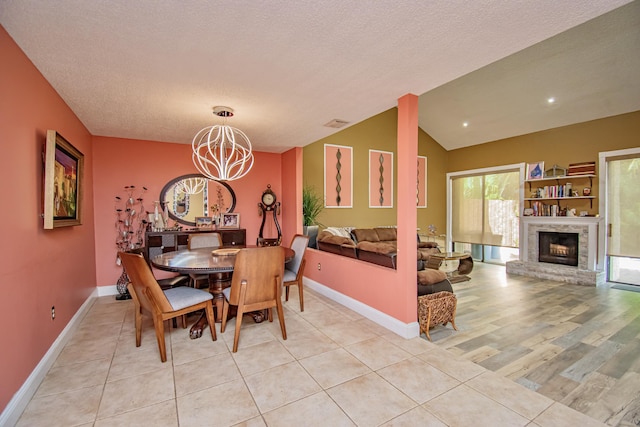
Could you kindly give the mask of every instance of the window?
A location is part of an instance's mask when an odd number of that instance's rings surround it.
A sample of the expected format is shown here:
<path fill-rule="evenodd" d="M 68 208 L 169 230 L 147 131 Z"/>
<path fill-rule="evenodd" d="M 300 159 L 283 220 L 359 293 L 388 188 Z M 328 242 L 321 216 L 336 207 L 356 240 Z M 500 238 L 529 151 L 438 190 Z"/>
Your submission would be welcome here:
<path fill-rule="evenodd" d="M 470 251 L 475 259 L 482 260 L 489 258 L 501 263 L 517 257 L 519 251 L 505 248 L 519 248 L 520 177 L 521 173 L 521 165 L 497 169 L 469 171 L 449 175 L 449 187 L 450 207 L 449 218 L 451 240 L 454 244 L 454 249 Z M 505 253 L 500 253 L 503 248 Z"/>

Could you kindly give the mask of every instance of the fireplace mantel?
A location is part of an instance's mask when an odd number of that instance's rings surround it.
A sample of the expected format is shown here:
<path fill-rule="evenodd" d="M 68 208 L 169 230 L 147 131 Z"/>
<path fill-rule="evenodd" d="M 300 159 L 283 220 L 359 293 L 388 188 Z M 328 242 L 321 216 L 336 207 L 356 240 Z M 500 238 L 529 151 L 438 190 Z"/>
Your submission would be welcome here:
<path fill-rule="evenodd" d="M 604 273 L 598 263 L 598 252 L 601 248 L 598 243 L 599 228 L 602 224 L 604 218 L 596 217 L 566 217 L 539 216 L 537 217 L 521 217 L 522 235 L 520 250 L 520 261 L 507 262 L 507 273 L 550 279 L 562 280 L 573 283 L 595 285 L 604 282 Z M 574 267 L 538 262 L 538 235 L 539 231 L 574 233 L 579 233 L 578 267 Z"/>

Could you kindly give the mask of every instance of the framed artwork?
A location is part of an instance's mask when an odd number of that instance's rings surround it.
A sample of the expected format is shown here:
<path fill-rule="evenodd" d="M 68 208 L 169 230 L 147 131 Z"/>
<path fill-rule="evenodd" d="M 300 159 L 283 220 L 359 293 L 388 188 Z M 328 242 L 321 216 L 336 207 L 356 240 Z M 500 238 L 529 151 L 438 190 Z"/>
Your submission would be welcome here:
<path fill-rule="evenodd" d="M 82 187 L 84 158 L 83 154 L 79 151 L 61 135 L 53 130 L 48 130 L 46 139 L 44 157 L 43 190 L 43 207 L 44 229 L 51 229 L 59 227 L 81 225 L 82 221 L 81 211 L 82 203 Z"/>
<path fill-rule="evenodd" d="M 211 217 L 195 217 L 195 224 L 197 229 L 212 229 L 213 223 L 213 218 Z"/>
<path fill-rule="evenodd" d="M 240 213 L 222 213 L 221 216 L 221 221 L 220 228 L 225 229 L 235 229 L 240 228 Z"/>
<path fill-rule="evenodd" d="M 526 165 L 526 180 L 536 180 L 544 178 L 544 162 L 537 162 L 535 163 L 530 163 Z"/>
<path fill-rule="evenodd" d="M 353 204 L 353 147 L 325 144 L 324 147 L 324 182 L 325 208 L 352 208 Z"/>
<path fill-rule="evenodd" d="M 384 151 L 373 150 L 369 150 L 369 208 L 393 208 L 393 153 Z"/>
<path fill-rule="evenodd" d="M 417 205 L 418 208 L 427 208 L 427 157 L 423 156 L 418 156 L 417 163 L 417 191 L 416 195 Z"/>

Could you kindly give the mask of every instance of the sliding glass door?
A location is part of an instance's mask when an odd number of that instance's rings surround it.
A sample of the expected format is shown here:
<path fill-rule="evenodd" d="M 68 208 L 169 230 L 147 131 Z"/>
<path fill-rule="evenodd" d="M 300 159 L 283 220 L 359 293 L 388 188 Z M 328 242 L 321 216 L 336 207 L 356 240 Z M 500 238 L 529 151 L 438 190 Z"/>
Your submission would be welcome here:
<path fill-rule="evenodd" d="M 458 176 L 450 176 L 450 211 L 451 237 L 453 244 L 453 250 L 471 253 L 475 260 L 502 264 L 512 259 L 518 259 L 520 195 L 520 169 L 509 168 L 501 170 L 481 171 L 469 171 Z"/>
<path fill-rule="evenodd" d="M 617 282 L 635 285 L 640 285 L 640 152 L 618 156 L 609 156 L 606 160 L 606 192 L 607 218 L 607 281 Z"/>

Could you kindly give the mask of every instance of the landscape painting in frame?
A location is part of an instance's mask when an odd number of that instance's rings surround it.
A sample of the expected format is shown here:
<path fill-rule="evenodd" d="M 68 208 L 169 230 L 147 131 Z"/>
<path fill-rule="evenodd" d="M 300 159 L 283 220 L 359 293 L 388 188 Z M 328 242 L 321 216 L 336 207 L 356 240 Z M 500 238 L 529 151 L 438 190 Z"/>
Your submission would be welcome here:
<path fill-rule="evenodd" d="M 369 150 L 369 208 L 393 208 L 393 153 L 384 151 L 373 150 Z"/>
<path fill-rule="evenodd" d="M 45 146 L 44 163 L 43 203 L 44 217 L 44 229 L 50 229 L 59 227 L 81 225 L 82 185 L 84 155 L 55 130 L 48 130 Z"/>
<path fill-rule="evenodd" d="M 353 205 L 353 197 L 352 193 L 353 183 L 353 151 L 352 147 L 327 144 L 324 145 L 324 182 L 325 208 L 351 208 Z"/>
<path fill-rule="evenodd" d="M 416 196 L 418 208 L 427 208 L 427 157 L 422 156 L 418 156 L 417 163 L 417 192 Z"/>

